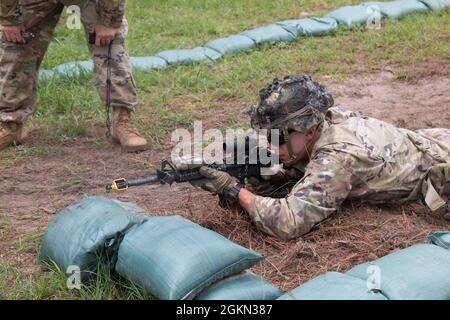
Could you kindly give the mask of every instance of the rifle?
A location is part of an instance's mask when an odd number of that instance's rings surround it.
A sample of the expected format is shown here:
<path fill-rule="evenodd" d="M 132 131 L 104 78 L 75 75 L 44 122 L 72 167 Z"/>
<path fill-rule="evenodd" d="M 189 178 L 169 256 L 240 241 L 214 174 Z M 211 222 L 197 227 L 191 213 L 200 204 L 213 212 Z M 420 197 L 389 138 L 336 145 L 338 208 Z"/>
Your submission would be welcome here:
<path fill-rule="evenodd" d="M 233 154 L 234 154 L 233 161 L 223 161 L 223 163 L 203 163 L 194 168 L 178 170 L 174 164 L 167 160 L 162 160 L 160 169 L 156 170 L 156 175 L 144 178 L 129 180 L 123 178 L 114 180 L 111 184 L 106 186 L 106 192 L 112 191 L 121 192 L 126 191 L 129 187 L 145 185 L 166 184 L 172 185 L 174 182 L 179 183 L 187 182 L 204 179 L 199 170 L 202 165 L 208 166 L 214 169 L 226 172 L 232 176 L 238 179 L 241 184 L 245 184 L 245 178 L 254 177 L 260 178 L 262 169 L 271 167 L 270 162 L 263 164 L 258 156 L 264 153 L 269 157 L 271 152 L 264 148 L 257 147 L 253 148 L 249 148 L 249 137 L 245 136 L 245 152 L 243 164 L 238 164 L 238 158 L 239 144 L 236 140 L 232 142 Z M 219 205 L 225 209 L 228 207 L 227 200 L 223 195 L 219 195 Z M 286 196 L 288 192 L 275 192 L 270 196 L 276 198 L 282 198 Z M 229 150 L 230 143 L 224 143 L 224 150 Z M 256 163 L 251 163 L 250 159 L 255 159 L 250 156 L 255 155 L 257 160 Z"/>

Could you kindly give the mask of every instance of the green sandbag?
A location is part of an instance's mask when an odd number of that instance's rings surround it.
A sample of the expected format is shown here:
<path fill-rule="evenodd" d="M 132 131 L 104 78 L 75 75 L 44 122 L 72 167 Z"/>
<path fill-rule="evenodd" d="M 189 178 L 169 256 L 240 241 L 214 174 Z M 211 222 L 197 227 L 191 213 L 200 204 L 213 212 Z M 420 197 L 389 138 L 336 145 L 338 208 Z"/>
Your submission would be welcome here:
<path fill-rule="evenodd" d="M 329 13 L 323 16 L 327 18 L 332 18 L 338 21 L 339 24 L 342 24 L 348 27 L 351 27 L 355 25 L 359 25 L 366 24 L 368 20 L 373 14 L 373 10 L 372 10 L 366 6 L 362 5 L 355 5 L 351 6 L 345 6 Z"/>
<path fill-rule="evenodd" d="M 42 81 L 48 80 L 54 77 L 55 76 L 55 72 L 53 70 L 49 69 L 47 70 L 41 69 L 39 72 L 39 80 Z"/>
<path fill-rule="evenodd" d="M 158 57 L 152 56 L 150 57 L 131 57 L 130 60 L 132 67 L 138 70 L 144 71 L 148 71 L 156 69 L 163 69 L 167 67 L 168 66 L 167 62 L 163 59 Z"/>
<path fill-rule="evenodd" d="M 307 19 L 288 20 L 282 21 L 277 24 L 289 30 L 296 35 L 315 36 L 325 34 L 337 29 L 337 20 L 330 18 L 305 18 Z"/>
<path fill-rule="evenodd" d="M 375 9 L 378 9 L 384 16 L 388 16 L 391 19 L 396 20 L 400 18 L 405 15 L 417 12 L 429 11 L 428 7 L 419 1 L 413 0 L 396 0 L 398 1 L 386 2 L 368 2 L 361 4 L 366 6 L 370 6 Z"/>
<path fill-rule="evenodd" d="M 219 59 L 223 55 L 218 52 L 212 49 L 204 47 L 197 47 L 192 49 L 170 50 L 162 51 L 155 55 L 155 56 L 164 60 L 169 64 L 190 64 Z"/>
<path fill-rule="evenodd" d="M 419 0 L 432 10 L 434 11 L 438 11 L 450 6 L 450 0 Z"/>
<path fill-rule="evenodd" d="M 450 252 L 440 247 L 430 244 L 418 244 L 393 253 L 369 263 L 366 263 L 356 266 L 347 272 L 347 274 L 361 279 L 366 280 L 368 276 L 367 271 L 369 266 L 374 265 L 379 267 L 380 274 L 381 293 L 391 300 L 450 300 Z"/>
<path fill-rule="evenodd" d="M 244 51 L 248 51 L 256 46 L 255 42 L 251 39 L 245 36 L 239 35 L 233 35 L 227 37 L 218 39 L 208 42 L 205 46 L 218 52 L 224 55 Z"/>
<path fill-rule="evenodd" d="M 55 75 L 61 75 L 71 77 L 76 77 L 83 73 L 92 73 L 93 71 L 93 62 L 89 60 L 85 60 L 87 61 L 78 61 L 66 63 L 56 66 L 56 67 L 49 70 L 52 74 L 52 76 Z"/>
<path fill-rule="evenodd" d="M 344 274 L 336 272 L 329 272 L 313 279 L 296 288 L 280 297 L 278 300 L 387 300 L 387 298 L 381 294 L 368 288 L 366 281 Z"/>
<path fill-rule="evenodd" d="M 267 26 L 257 28 L 241 32 L 241 35 L 245 36 L 253 40 L 256 44 L 260 44 L 266 42 L 280 42 L 284 41 L 289 42 L 295 40 L 296 36 L 282 27 L 276 24 L 272 24 Z"/>
<path fill-rule="evenodd" d="M 141 221 L 138 216 L 143 210 L 134 205 L 103 197 L 88 197 L 65 208 L 56 216 L 48 226 L 40 247 L 39 261 L 50 263 L 54 262 L 64 273 L 69 266 L 79 266 L 83 280 L 88 279 L 96 270 L 100 258 L 109 268 L 113 268 L 117 255 L 118 246 L 124 235 L 131 227 Z"/>
<path fill-rule="evenodd" d="M 245 273 L 227 278 L 212 285 L 199 294 L 196 298 L 196 300 L 274 300 L 281 296 L 283 292 L 260 277 L 250 272 L 245 272 Z"/>
<path fill-rule="evenodd" d="M 78 77 L 83 73 L 87 73 L 91 74 L 93 71 L 93 62 L 89 60 L 84 61 L 78 61 L 66 63 L 60 65 L 53 68 L 49 70 L 41 70 L 39 76 L 40 80 L 48 79 L 55 76 L 59 76 Z M 153 57 L 131 57 L 130 62 L 133 68 L 144 71 L 148 71 L 156 69 L 162 69 L 166 68 L 168 64 L 164 59 L 157 57 L 151 56 Z"/>
<path fill-rule="evenodd" d="M 179 216 L 167 216 L 163 217 L 150 217 L 142 224 L 131 230 L 125 237 L 120 247 L 116 267 L 117 274 L 141 286 L 156 298 L 167 300 L 193 299 L 200 292 L 215 282 L 226 277 L 239 273 L 251 267 L 263 258 L 257 253 L 235 244 L 217 233 L 193 223 Z"/>
<path fill-rule="evenodd" d="M 450 232 L 431 232 L 433 233 L 429 233 L 427 237 L 432 243 L 445 249 L 449 249 L 450 251 Z"/>

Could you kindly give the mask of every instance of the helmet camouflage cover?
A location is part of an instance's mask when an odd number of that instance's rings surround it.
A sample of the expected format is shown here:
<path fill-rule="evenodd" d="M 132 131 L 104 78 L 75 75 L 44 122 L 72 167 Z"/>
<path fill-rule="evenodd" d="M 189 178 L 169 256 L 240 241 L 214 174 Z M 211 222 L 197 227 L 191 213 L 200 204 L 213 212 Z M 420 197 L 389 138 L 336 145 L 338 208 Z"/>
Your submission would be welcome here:
<path fill-rule="evenodd" d="M 307 133 L 312 128 L 322 123 L 326 112 L 335 103 L 332 97 L 325 87 L 312 80 L 309 76 L 303 75 L 287 76 L 282 80 L 275 79 L 268 87 L 261 90 L 259 96 L 257 104 L 251 108 L 250 115 L 252 128 L 257 129 L 273 129 L 292 130 Z"/>

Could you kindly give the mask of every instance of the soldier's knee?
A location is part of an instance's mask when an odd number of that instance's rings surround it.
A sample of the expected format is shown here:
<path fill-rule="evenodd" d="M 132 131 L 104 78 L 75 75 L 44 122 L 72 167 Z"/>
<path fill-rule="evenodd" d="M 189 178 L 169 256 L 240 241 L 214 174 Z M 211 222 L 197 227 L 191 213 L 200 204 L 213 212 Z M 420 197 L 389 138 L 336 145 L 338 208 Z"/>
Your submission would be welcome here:
<path fill-rule="evenodd" d="M 285 241 L 289 241 L 298 238 L 307 233 L 312 229 L 304 225 L 300 226 L 288 225 L 281 227 L 276 228 L 278 229 L 273 230 L 274 235 L 281 240 Z"/>
<path fill-rule="evenodd" d="M 448 212 L 443 214 L 446 218 L 446 219 L 450 218 L 449 209 L 450 183 L 450 164 L 443 163 L 434 166 L 430 168 L 425 179 L 422 184 L 422 195 L 426 204 L 433 212 L 438 211 L 444 211 Z"/>
<path fill-rule="evenodd" d="M 448 195 L 450 192 L 450 163 L 441 163 L 430 168 L 425 181 L 431 183 L 440 195 Z"/>

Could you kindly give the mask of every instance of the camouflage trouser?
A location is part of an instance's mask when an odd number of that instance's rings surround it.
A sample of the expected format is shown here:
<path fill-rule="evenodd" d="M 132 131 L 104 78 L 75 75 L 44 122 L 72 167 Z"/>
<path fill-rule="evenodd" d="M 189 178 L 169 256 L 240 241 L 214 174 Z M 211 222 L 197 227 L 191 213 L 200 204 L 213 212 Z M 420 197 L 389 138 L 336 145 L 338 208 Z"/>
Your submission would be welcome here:
<path fill-rule="evenodd" d="M 51 1 L 31 0 L 21 0 L 21 7 L 24 18 L 26 30 L 34 34 L 35 38 L 31 39 L 27 44 L 16 44 L 6 41 L 3 35 L 0 44 L 0 122 L 14 122 L 21 123 L 34 111 L 37 93 L 39 68 L 52 37 L 54 31 L 64 7 L 61 3 L 56 3 Z M 111 48 L 112 59 L 111 64 L 111 76 L 112 80 L 111 91 L 111 107 L 124 107 L 134 111 L 137 104 L 137 95 L 132 77 L 128 54 L 124 43 L 128 30 L 128 25 L 125 17 Z M 94 45 L 88 45 L 94 64 L 95 85 L 103 102 L 106 103 L 106 89 L 108 46 L 99 47 Z M 81 12 L 81 19 L 88 39 L 88 32 L 97 21 L 96 0 L 91 0 Z"/>
<path fill-rule="evenodd" d="M 421 190 L 420 191 L 424 198 L 424 200 L 428 207 L 433 211 L 443 212 L 444 217 L 448 220 L 450 220 L 450 204 L 449 200 L 450 192 L 450 164 L 439 164 L 430 168 L 421 186 Z"/>
<path fill-rule="evenodd" d="M 420 179 L 407 199 L 400 201 L 403 202 L 407 202 L 411 200 L 422 199 L 427 206 L 433 212 L 441 213 L 445 219 L 450 220 L 450 163 L 442 163 L 431 166 Z"/>
<path fill-rule="evenodd" d="M 450 151 L 449 151 L 447 155 L 439 155 L 437 150 L 430 150 L 432 149 L 426 151 L 434 158 L 440 162 L 430 167 L 422 177 L 416 187 L 411 194 L 412 198 L 418 196 L 423 199 L 427 206 L 434 212 L 441 212 L 447 220 L 450 220 Z M 434 138 L 445 146 L 446 146 L 446 150 L 450 150 L 450 130 L 448 129 L 425 129 L 417 131 L 430 137 Z"/>

